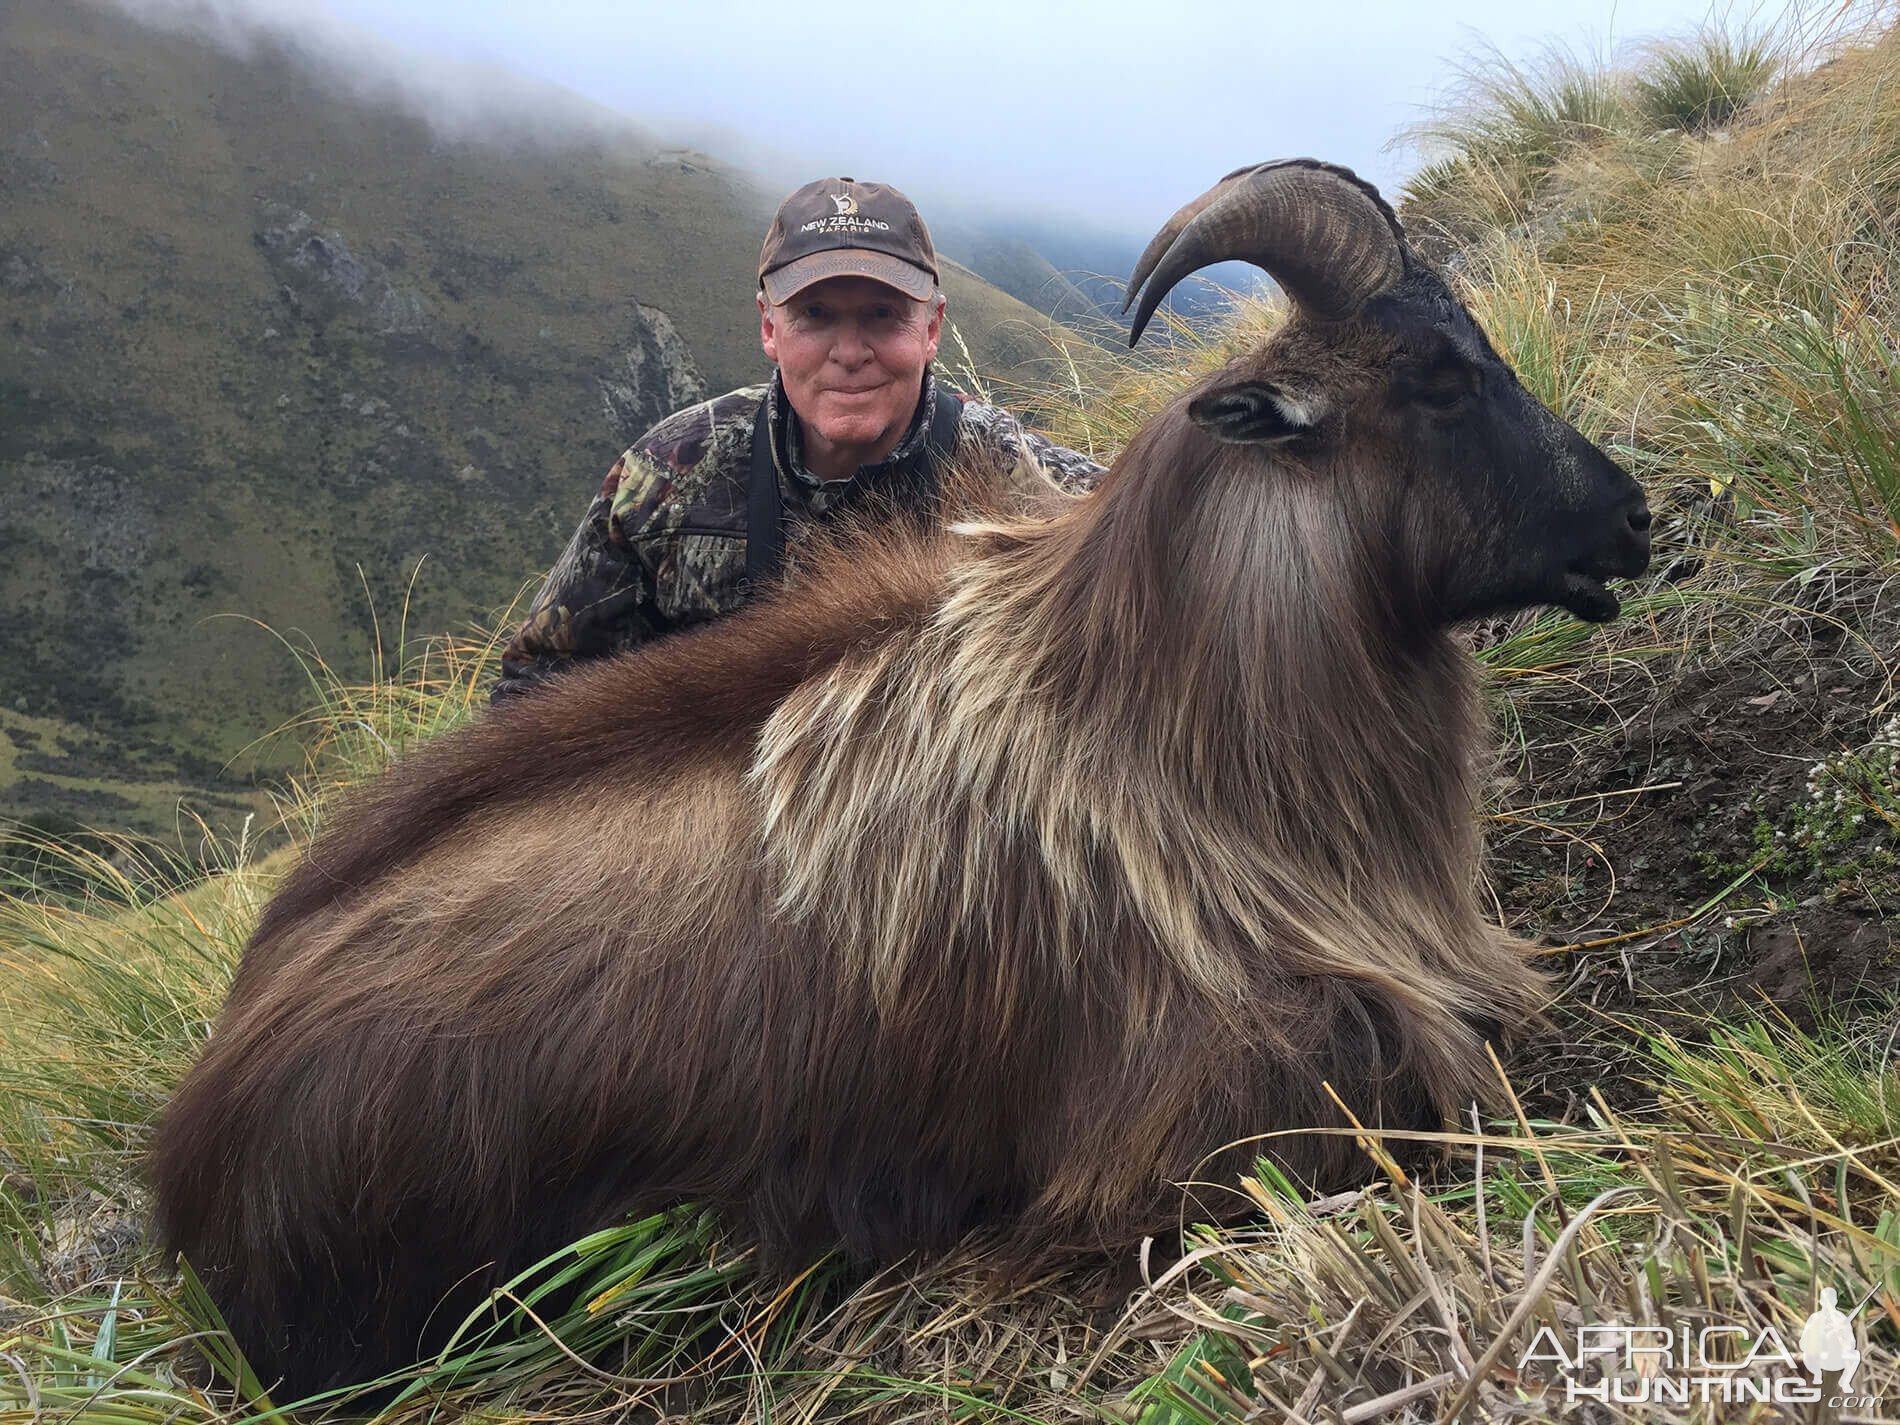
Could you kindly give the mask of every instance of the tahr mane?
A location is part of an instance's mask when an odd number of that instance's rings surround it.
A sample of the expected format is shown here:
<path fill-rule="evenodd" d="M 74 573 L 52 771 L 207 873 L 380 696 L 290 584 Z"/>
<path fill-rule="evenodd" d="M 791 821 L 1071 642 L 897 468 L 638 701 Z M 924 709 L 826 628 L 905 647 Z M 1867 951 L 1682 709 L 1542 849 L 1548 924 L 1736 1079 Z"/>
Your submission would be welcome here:
<path fill-rule="evenodd" d="M 1251 468 L 1235 479 L 1231 456 L 1173 412 L 1150 427 L 1107 475 L 1098 494 L 1058 514 L 953 524 L 946 600 L 914 638 L 866 646 L 802 685 L 768 720 L 748 778 L 763 800 L 767 853 L 781 914 L 820 919 L 845 963 L 871 975 L 887 1000 L 957 932 L 1022 949 L 1064 977 L 1123 929 L 1105 922 L 1104 882 L 1126 888 L 1118 906 L 1199 991 L 1224 1002 L 1245 994 L 1251 948 L 1298 930 L 1288 970 L 1361 977 L 1413 1004 L 1483 1014 L 1491 994 L 1431 947 L 1490 936 L 1472 907 L 1476 799 L 1469 751 L 1479 724 L 1471 660 L 1440 630 L 1399 628 L 1376 594 L 1378 571 L 1355 533 L 1292 472 Z M 1368 936 L 1391 943 L 1392 957 L 1368 963 Z M 1183 579 L 1184 541 L 1197 542 L 1194 575 Z M 1032 935 L 1014 927 L 1033 899 Z"/>

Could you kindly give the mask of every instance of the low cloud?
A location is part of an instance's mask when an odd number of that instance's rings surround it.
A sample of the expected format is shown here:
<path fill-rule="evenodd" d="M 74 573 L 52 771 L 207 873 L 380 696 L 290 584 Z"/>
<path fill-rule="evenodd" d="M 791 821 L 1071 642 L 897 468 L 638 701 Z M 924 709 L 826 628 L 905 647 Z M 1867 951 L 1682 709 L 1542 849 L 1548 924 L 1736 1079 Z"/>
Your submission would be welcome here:
<path fill-rule="evenodd" d="M 194 38 L 241 58 L 254 58 L 262 49 L 282 53 L 305 69 L 322 87 L 362 103 L 398 110 L 424 120 L 437 134 L 452 140 L 561 145 L 582 141 L 641 141 L 658 147 L 663 141 L 633 115 L 594 101 L 570 88 L 472 51 L 460 54 L 420 50 L 304 0 L 106 0 L 116 8 L 149 27 Z"/>
<path fill-rule="evenodd" d="M 192 33 L 242 54 L 269 43 L 290 51 L 342 94 L 415 112 L 447 137 L 550 144 L 589 140 L 693 147 L 755 175 L 770 194 L 828 172 L 893 181 L 925 206 L 1004 226 L 1058 223 L 1130 235 L 1145 234 L 1226 170 L 1263 159 L 1304 154 L 1349 164 L 1390 192 L 1415 163 L 1391 138 L 1444 92 L 1455 57 L 1481 34 L 1515 56 L 1554 36 L 1594 45 L 1681 29 L 1705 17 L 1706 0 L 1462 0 L 1429 8 L 1393 0 L 1263 10 L 1249 0 L 1198 0 L 1165 16 L 1144 0 L 1101 0 L 1083 13 L 1000 0 L 966 0 L 951 11 L 860 0 L 723 0 L 715 5 L 628 6 L 616 0 L 403 0 L 113 0 L 145 23 Z"/>

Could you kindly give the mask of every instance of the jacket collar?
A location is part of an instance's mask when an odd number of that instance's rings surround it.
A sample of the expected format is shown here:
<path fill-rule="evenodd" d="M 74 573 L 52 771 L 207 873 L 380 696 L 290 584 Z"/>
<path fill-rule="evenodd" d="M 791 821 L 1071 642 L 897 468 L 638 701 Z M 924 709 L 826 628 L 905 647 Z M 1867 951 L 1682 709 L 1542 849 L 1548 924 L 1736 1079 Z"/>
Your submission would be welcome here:
<path fill-rule="evenodd" d="M 785 395 L 780 372 L 775 365 L 767 395 L 768 413 L 777 449 L 787 457 L 780 465 L 795 479 L 813 490 L 825 485 L 841 485 L 857 480 L 873 480 L 880 475 L 907 466 L 925 450 L 935 399 L 934 369 L 929 365 L 925 369 L 919 401 L 904 435 L 888 456 L 878 463 L 860 466 L 852 476 L 831 480 L 822 480 L 810 472 L 804 462 L 802 428 Z"/>

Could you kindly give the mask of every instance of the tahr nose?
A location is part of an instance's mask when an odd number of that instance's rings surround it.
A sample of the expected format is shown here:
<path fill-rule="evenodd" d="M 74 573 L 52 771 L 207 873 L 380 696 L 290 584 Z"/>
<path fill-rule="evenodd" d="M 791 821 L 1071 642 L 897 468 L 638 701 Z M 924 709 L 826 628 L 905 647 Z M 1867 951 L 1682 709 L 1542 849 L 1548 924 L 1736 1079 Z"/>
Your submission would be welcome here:
<path fill-rule="evenodd" d="M 1626 511 L 1627 524 L 1633 533 L 1643 534 L 1650 530 L 1652 519 L 1651 512 L 1645 500 L 1640 499 Z"/>

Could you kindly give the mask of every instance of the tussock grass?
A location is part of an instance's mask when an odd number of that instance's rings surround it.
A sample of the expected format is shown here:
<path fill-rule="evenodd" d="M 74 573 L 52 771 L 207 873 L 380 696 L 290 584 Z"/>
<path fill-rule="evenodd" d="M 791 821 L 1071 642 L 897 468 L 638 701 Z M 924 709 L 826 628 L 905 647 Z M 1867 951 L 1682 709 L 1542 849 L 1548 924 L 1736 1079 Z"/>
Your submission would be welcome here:
<path fill-rule="evenodd" d="M 1692 40 L 1650 46 L 1644 65 L 1632 76 L 1630 90 L 1638 115 L 1654 129 L 1699 132 L 1723 127 L 1740 118 L 1746 107 L 1769 91 L 1782 58 L 1767 37 L 1713 30 L 1700 31 Z"/>
<path fill-rule="evenodd" d="M 378 1401 L 277 1401 L 235 1353 L 195 1279 L 146 1249 L 136 1155 L 153 1118 L 207 1033 L 245 937 L 283 862 L 272 835 L 306 840 L 338 792 L 475 712 L 507 617 L 457 638 L 410 641 L 403 619 L 362 679 L 348 680 L 307 645 L 287 645 L 311 684 L 312 713 L 288 732 L 308 754 L 269 827 L 177 857 L 129 841 L 17 845 L 0 905 L 0 1422 L 231 1422 L 376 1408 L 387 1418 L 811 1420 L 1113 1420 L 1154 1424 L 1552 1418 L 1566 1408 L 1563 1375 L 1545 1347 L 1588 1324 L 1774 1329 L 1793 1347 L 1824 1286 L 1854 1311 L 1862 1394 L 1900 1398 L 1900 1132 L 1892 1000 L 1794 1021 L 1770 1010 L 1719 1022 L 1696 1010 L 1565 1026 L 1614 1058 L 1624 1082 L 1540 1084 L 1536 1065 L 1498 1071 L 1525 1107 L 1439 1136 L 1445 1158 L 1425 1179 L 1401 1172 L 1380 1133 L 1363 1132 L 1368 1187 L 1310 1202 L 1263 1164 L 1253 1179 L 1184 1188 L 1181 1241 L 1150 1243 L 1136 1260 L 1091 1259 L 1004 1292 L 978 1256 L 866 1279 L 829 1262 L 780 1292 L 760 1287 L 743 1252 L 691 1208 L 609 1228 L 542 1264 L 579 1302 L 556 1312 L 546 1282 L 496 1296 L 438 1360 L 382 1385 Z M 1710 32 L 1614 63 L 1555 48 L 1528 66 L 1481 53 L 1458 105 L 1425 135 L 1440 147 L 1407 188 L 1405 215 L 1531 388 L 1644 479 L 1657 514 L 1655 568 L 1608 631 L 1542 612 L 1479 629 L 1474 640 L 1507 734 L 1505 765 L 1528 756 L 1531 721 L 1553 707 L 1576 721 L 1565 755 L 1587 760 L 1685 670 L 1825 635 L 1875 688 L 1852 747 L 1876 746 L 1893 704 L 1893 581 L 1900 572 L 1900 462 L 1894 242 L 1900 179 L 1900 41 L 1859 12 L 1822 36 Z M 960 380 L 1037 417 L 1062 442 L 1108 458 L 1157 410 L 1279 320 L 1273 304 L 1242 298 L 1218 327 L 1169 321 L 1135 354 L 1045 332 L 1047 385 L 1011 387 L 964 360 Z M 1591 967 L 1656 953 L 1666 934 L 1776 914 L 1774 844 L 1674 910 L 1619 920 L 1617 880 L 1577 882 L 1561 954 L 1569 1018 L 1592 1015 Z M 1498 794 L 1488 812 L 1500 863 L 1523 841 L 1557 841 L 1595 865 L 1621 808 L 1671 782 L 1667 771 L 1581 797 Z M 1695 1403 L 1591 1406 L 1598 1420 L 1706 1421 L 1721 1412 Z M 1197 1227 L 1197 1202 L 1238 1192 L 1258 1210 L 1253 1226 Z M 1572 1373 L 1584 1389 L 1659 1373 L 1654 1357 L 1627 1366 L 1602 1357 Z"/>
<path fill-rule="evenodd" d="M 1443 113 L 1419 126 L 1414 136 L 1501 171 L 1547 169 L 1573 147 L 1628 129 L 1632 115 L 1624 82 L 1601 57 L 1581 55 L 1567 45 L 1552 43 L 1527 65 L 1515 62 L 1493 44 L 1482 43 L 1457 66 L 1456 98 Z"/>
<path fill-rule="evenodd" d="M 396 623 L 387 639 L 367 578 L 358 570 L 373 629 L 366 676 L 358 682 L 331 664 L 308 639 L 288 637 L 266 628 L 295 663 L 310 693 L 306 711 L 259 740 L 263 743 L 290 741 L 301 753 L 302 769 L 285 777 L 277 802 L 282 820 L 308 839 L 330 795 L 383 771 L 409 747 L 460 725 L 484 705 L 501 647 L 515 626 L 527 588 L 485 625 L 473 626 L 458 635 L 411 636 L 409 625 L 411 604 L 425 568 L 420 560 L 410 569 Z"/>
<path fill-rule="evenodd" d="M 1769 1326 L 1793 1344 L 1823 1285 L 1835 1287 L 1842 1300 L 1890 1313 L 1900 1254 L 1892 1238 L 1891 1115 L 1876 1115 L 1872 1141 L 1829 1134 L 1810 1151 L 1775 1135 L 1775 1119 L 1755 1113 L 1757 1087 L 1735 1069 L 1760 1067 L 1763 1053 L 1814 1058 L 1815 1042 L 1755 1023 L 1700 1057 L 1672 1046 L 1656 1060 L 1700 1090 L 1672 1102 L 1668 1126 L 1629 1122 L 1598 1099 L 1583 1127 L 1524 1121 L 1517 1132 L 1466 1138 L 1473 1178 L 1467 1188 L 1432 1191 L 1402 1181 L 1325 1214 L 1260 1197 L 1273 1222 L 1250 1244 L 1234 1233 L 1219 1240 L 1202 1266 L 1213 1279 L 1201 1299 L 1209 1338 L 1225 1337 L 1252 1373 L 1303 1348 L 1299 1367 L 1281 1372 L 1278 1391 L 1255 1377 L 1253 1392 L 1288 1418 L 1317 1418 L 1347 1382 L 1345 1419 L 1379 1414 L 1353 1391 L 1439 1419 L 1473 1408 L 1481 1419 L 1552 1419 L 1567 1403 L 1561 1372 L 1547 1354 L 1553 1340 L 1573 1355 L 1577 1326 L 1587 1323 L 1745 1327 L 1751 1340 Z M 1848 1095 L 1865 1101 L 1870 1079 L 1892 1085 L 1866 1057 L 1780 1084 L 1778 1105 L 1791 1118 L 1819 1120 Z M 1894 1337 L 1872 1330 L 1857 1387 L 1891 1396 L 1895 1381 Z M 1612 1356 L 1573 1373 L 1579 1386 L 1642 1373 Z M 1207 1418 L 1242 1416 L 1203 1380 L 1198 1394 Z M 1600 1418 L 1693 1418 L 1634 1408 Z"/>

